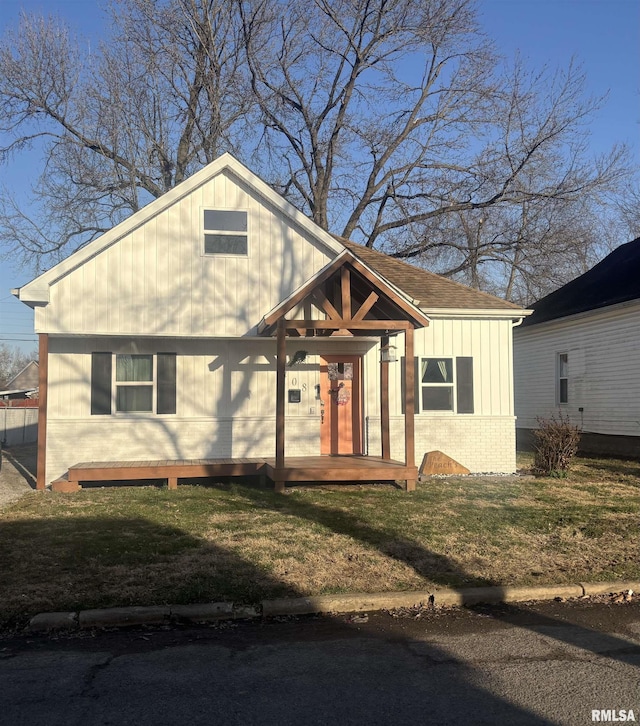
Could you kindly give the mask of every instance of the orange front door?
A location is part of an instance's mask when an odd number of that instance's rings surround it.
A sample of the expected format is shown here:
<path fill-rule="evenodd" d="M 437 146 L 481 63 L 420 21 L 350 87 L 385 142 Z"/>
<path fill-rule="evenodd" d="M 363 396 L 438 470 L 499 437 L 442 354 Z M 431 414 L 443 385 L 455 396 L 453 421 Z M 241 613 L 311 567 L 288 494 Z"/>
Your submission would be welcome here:
<path fill-rule="evenodd" d="M 321 454 L 326 455 L 349 454 L 362 454 L 361 377 L 361 360 L 360 356 L 339 355 L 321 356 L 320 371 L 321 440 Z"/>

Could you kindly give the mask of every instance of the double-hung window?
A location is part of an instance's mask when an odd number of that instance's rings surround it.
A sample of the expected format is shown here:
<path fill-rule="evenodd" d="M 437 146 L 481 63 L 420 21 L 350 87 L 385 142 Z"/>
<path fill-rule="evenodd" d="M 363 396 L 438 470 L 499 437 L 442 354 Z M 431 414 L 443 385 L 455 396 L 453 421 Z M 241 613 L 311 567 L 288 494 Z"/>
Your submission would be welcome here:
<path fill-rule="evenodd" d="M 473 357 L 430 357 L 419 359 L 417 367 L 417 406 L 421 412 L 438 411 L 448 411 L 461 414 L 474 413 L 473 372 Z"/>
<path fill-rule="evenodd" d="M 142 354 L 124 354 L 105 352 L 92 353 L 91 394 L 91 415 L 109 415 L 113 413 L 139 413 L 176 414 L 176 355 L 172 353 Z"/>
<path fill-rule="evenodd" d="M 246 211 L 204 209 L 203 213 L 204 255 L 248 255 L 248 216 Z"/>
<path fill-rule="evenodd" d="M 557 403 L 561 405 L 568 404 L 568 377 L 569 373 L 568 368 L 568 353 L 557 353 L 556 372 L 557 377 L 556 384 L 556 391 Z"/>
<path fill-rule="evenodd" d="M 420 410 L 449 411 L 454 411 L 454 393 L 453 360 L 449 358 L 422 358 L 420 364 Z"/>
<path fill-rule="evenodd" d="M 115 411 L 120 412 L 153 412 L 154 406 L 154 355 L 146 355 L 116 354 L 115 359 L 116 363 L 115 370 Z"/>

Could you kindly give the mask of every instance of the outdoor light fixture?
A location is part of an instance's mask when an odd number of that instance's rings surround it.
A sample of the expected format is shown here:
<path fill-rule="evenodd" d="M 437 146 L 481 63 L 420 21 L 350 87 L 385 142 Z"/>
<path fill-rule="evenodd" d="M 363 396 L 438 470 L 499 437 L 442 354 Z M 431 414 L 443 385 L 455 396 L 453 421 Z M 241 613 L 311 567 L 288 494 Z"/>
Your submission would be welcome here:
<path fill-rule="evenodd" d="M 390 344 L 381 347 L 380 352 L 381 355 L 380 360 L 381 362 L 386 363 L 396 362 L 397 358 L 396 354 L 397 350 L 396 346 Z"/>

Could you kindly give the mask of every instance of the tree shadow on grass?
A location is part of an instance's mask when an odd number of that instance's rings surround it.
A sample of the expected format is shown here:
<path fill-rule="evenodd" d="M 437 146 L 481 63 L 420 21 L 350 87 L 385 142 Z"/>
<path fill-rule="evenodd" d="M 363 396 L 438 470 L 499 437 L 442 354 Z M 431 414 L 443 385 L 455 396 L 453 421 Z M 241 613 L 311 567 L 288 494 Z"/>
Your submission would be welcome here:
<path fill-rule="evenodd" d="M 129 605 L 205 602 L 224 600 L 259 601 L 267 591 L 282 596 L 296 594 L 263 571 L 226 550 L 181 529 L 138 517 L 108 517 L 68 516 L 37 519 L 0 521 L 0 550 L 3 562 L 2 612 L 5 618 L 20 618 L 51 609 L 71 610 Z"/>
<path fill-rule="evenodd" d="M 229 600 L 255 601 L 265 596 L 301 595 L 266 571 L 232 552 L 179 529 L 142 518 L 54 517 L 20 521 L 0 521 L 0 546 L 6 566 L 2 610 L 4 616 L 19 620 L 38 611 L 131 605 L 171 604 Z M 313 660 L 302 668 L 294 666 L 302 651 L 295 641 L 284 649 L 287 660 L 267 674 L 258 662 L 248 677 L 244 672 L 240 692 L 251 692 L 251 678 L 263 686 L 265 678 L 272 680 L 273 694 L 279 693 L 286 678 L 286 690 L 305 688 L 307 667 L 313 670 L 314 688 L 300 693 L 288 708 L 288 723 L 318 723 L 318 715 L 334 709 L 345 723 L 384 723 L 396 703 L 416 721 L 428 714 L 430 723 L 461 722 L 472 712 L 476 723 L 547 724 L 548 720 L 490 693 L 478 684 L 481 679 L 470 666 L 434 644 L 423 643 L 419 655 L 389 643 L 376 630 L 355 628 L 340 617 L 332 621 L 331 637 L 311 650 Z M 151 723 L 169 703 L 174 689 L 183 688 L 172 677 L 146 707 L 144 723 Z M 322 514 L 295 502 L 287 509 L 298 517 L 326 519 Z M 251 698 L 230 696 L 240 724 L 242 709 L 251 709 Z M 217 709 L 228 694 L 216 694 L 207 675 L 209 706 Z M 30 685 L 30 701 L 37 705 L 47 688 L 46 683 Z M 250 502 L 266 506 L 258 491 L 242 487 Z M 272 702 L 261 704 L 260 723 L 271 723 L 269 712 Z M 361 525 L 356 528 L 360 537 L 373 542 L 375 533 Z M 348 526 L 344 517 L 333 517 L 334 531 Z M 437 673 L 432 670 L 436 663 L 447 663 Z M 27 718 L 28 704 L 21 705 L 21 713 Z M 331 704 L 327 704 L 327 693 L 335 694 Z M 356 698 L 349 683 L 358 685 Z M 273 709 L 281 708 L 274 696 Z M 214 677 L 225 678 L 214 668 Z M 118 719 L 127 714 L 118 710 Z"/>
<path fill-rule="evenodd" d="M 6 572 L 5 607 L 8 601 L 16 619 L 27 611 L 130 605 L 197 603 L 228 600 L 250 604 L 265 598 L 305 596 L 266 569 L 219 545 L 179 528 L 141 517 L 62 517 L 0 521 L 0 547 Z M 394 681 L 393 700 L 416 705 L 415 717 L 428 712 L 431 723 L 463 721 L 472 712 L 476 723 L 544 724 L 549 722 L 531 711 L 508 702 L 479 686 L 480 674 L 459 652 L 455 642 L 420 640 L 418 664 L 413 656 L 389 654 L 382 641 L 388 637 L 377 629 L 375 622 L 352 624 L 345 617 L 327 618 L 337 640 L 366 638 L 368 642 L 380 641 L 379 656 L 366 664 L 371 686 L 366 702 L 353 703 L 358 723 L 381 723 L 379 679 L 388 674 L 390 656 L 396 669 L 409 669 L 407 680 Z M 329 499 L 320 506 L 298 496 L 281 496 L 237 480 L 233 484 L 234 494 L 245 500 L 247 510 L 271 510 L 320 525 L 331 532 L 344 535 L 413 568 L 422 577 L 445 586 L 453 580 L 467 584 L 472 579 L 453 559 L 431 551 L 424 543 L 381 530 L 352 513 L 332 506 Z M 625 663 L 637 650 L 624 639 L 575 624 L 569 611 L 566 618 L 531 613 L 515 605 L 487 608 L 468 599 L 467 607 L 495 620 L 534 632 L 546 639 Z M 349 678 L 363 678 L 348 669 L 364 666 L 355 656 L 317 675 L 326 681 L 326 692 L 342 688 Z M 296 699 L 296 718 L 306 720 L 327 706 L 310 695 L 308 700 Z M 438 663 L 448 663 L 446 690 L 432 685 L 438 680 L 432 668 Z M 293 685 L 300 674 L 288 671 L 272 674 L 276 685 L 283 673 Z M 170 493 L 165 501 L 180 501 L 180 490 Z M 48 593 L 42 581 L 52 583 Z"/>
<path fill-rule="evenodd" d="M 278 508 L 297 517 L 319 524 L 336 533 L 348 536 L 367 546 L 372 547 L 385 556 L 408 565 L 420 576 L 441 586 L 450 587 L 452 582 L 464 583 L 464 587 L 454 587 L 462 597 L 463 606 L 487 613 L 496 619 L 508 622 L 523 620 L 526 611 L 514 604 L 494 609 L 486 609 L 478 601 L 478 594 L 470 585 L 490 585 L 497 588 L 502 597 L 506 597 L 506 588 L 499 583 L 486 579 L 471 578 L 452 558 L 430 551 L 423 543 L 398 535 L 391 535 L 364 522 L 349 512 L 327 506 L 319 507 L 308 500 L 288 495 L 283 505 Z M 631 645 L 628 641 L 559 619 L 538 614 L 534 626 L 524 626 L 529 629 L 565 644 L 625 662 Z M 258 490 L 244 486 L 241 491 L 251 501 L 263 503 L 265 499 Z M 406 506 L 412 506 L 409 499 Z"/>
<path fill-rule="evenodd" d="M 582 465 L 586 468 L 598 472 L 603 470 L 609 474 L 624 477 L 619 483 L 635 487 L 640 487 L 640 463 L 636 462 L 635 464 L 630 460 L 623 461 L 615 459 L 608 459 L 604 460 L 601 458 L 592 462 L 586 457 Z M 605 480 L 601 486 L 606 487 L 607 483 Z M 626 477 L 633 477 L 632 481 Z"/>

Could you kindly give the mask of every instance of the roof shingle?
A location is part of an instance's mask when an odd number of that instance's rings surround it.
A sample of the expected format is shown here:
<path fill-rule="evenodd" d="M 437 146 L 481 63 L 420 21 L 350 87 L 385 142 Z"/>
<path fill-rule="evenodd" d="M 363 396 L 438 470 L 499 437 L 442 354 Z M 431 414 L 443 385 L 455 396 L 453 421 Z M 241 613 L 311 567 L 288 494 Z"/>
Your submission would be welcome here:
<path fill-rule="evenodd" d="M 471 288 L 428 271 L 424 270 L 380 252 L 342 238 L 337 238 L 342 244 L 367 265 L 416 302 L 422 310 L 436 309 L 489 310 L 522 311 L 522 307 L 497 297 Z"/>
<path fill-rule="evenodd" d="M 532 305 L 534 312 L 532 316 L 523 322 L 524 327 L 640 298 L 640 236 L 634 240 L 618 247 L 590 270 Z"/>

